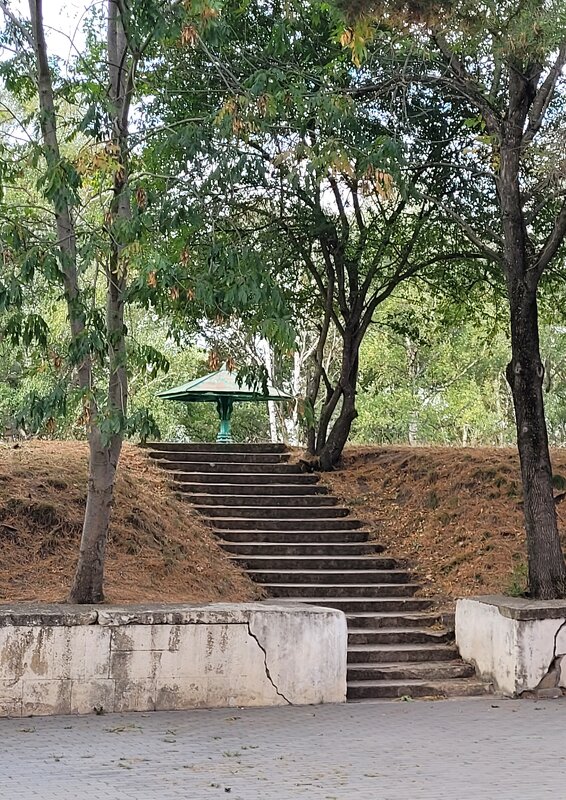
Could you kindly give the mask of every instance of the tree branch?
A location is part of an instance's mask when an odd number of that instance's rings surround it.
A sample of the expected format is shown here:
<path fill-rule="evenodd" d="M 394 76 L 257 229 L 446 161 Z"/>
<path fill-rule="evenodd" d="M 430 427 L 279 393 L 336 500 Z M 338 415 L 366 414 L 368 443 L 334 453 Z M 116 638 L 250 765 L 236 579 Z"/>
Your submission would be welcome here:
<path fill-rule="evenodd" d="M 563 242 L 566 235 L 566 199 L 564 199 L 559 213 L 555 221 L 554 227 L 543 246 L 534 265 L 535 274 L 539 277 L 552 260 Z"/>
<path fill-rule="evenodd" d="M 551 101 L 554 95 L 555 88 L 558 80 L 566 63 L 566 42 L 563 42 L 560 47 L 558 55 L 547 76 L 535 96 L 528 115 L 529 119 L 528 125 L 522 139 L 522 145 L 524 146 L 530 143 L 540 129 Z"/>
<path fill-rule="evenodd" d="M 476 82 L 468 72 L 464 64 L 453 51 L 441 31 L 435 31 L 432 37 L 445 62 L 450 70 L 461 92 L 481 113 L 491 134 L 500 134 L 502 123 L 497 110 L 486 96 L 479 90 Z"/>
<path fill-rule="evenodd" d="M 500 264 L 502 263 L 502 258 L 499 252 L 486 245 L 482 237 L 459 215 L 451 208 L 441 202 L 436 198 L 426 195 L 421 196 L 435 204 L 439 209 L 445 213 L 459 225 L 467 237 L 476 247 L 483 252 L 484 256 Z M 496 246 L 503 247 L 497 241 L 493 241 Z"/>
<path fill-rule="evenodd" d="M 26 40 L 32 49 L 35 51 L 35 41 L 33 36 L 27 28 L 22 20 L 15 16 L 8 6 L 7 0 L 0 0 L 0 7 L 6 17 L 22 35 Z"/>

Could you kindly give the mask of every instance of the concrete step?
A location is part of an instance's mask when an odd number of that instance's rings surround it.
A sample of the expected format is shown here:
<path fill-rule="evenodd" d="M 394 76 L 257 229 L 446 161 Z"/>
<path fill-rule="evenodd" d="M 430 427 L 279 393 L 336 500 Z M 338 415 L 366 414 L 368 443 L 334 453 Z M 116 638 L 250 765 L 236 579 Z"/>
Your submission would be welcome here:
<path fill-rule="evenodd" d="M 348 645 L 348 664 L 363 663 L 392 663 L 425 661 L 430 662 L 455 660 L 460 656 L 454 644 L 411 644 L 399 645 L 395 644 L 373 645 Z"/>
<path fill-rule="evenodd" d="M 317 513 L 321 515 L 317 517 L 291 517 L 286 514 L 287 518 L 281 519 L 269 517 L 259 517 L 255 508 L 256 516 L 252 517 L 240 516 L 233 514 L 222 516 L 211 515 L 209 507 L 203 507 L 203 514 L 210 525 L 218 531 L 231 530 L 245 530 L 257 532 L 266 531 L 286 531 L 304 534 L 305 541 L 318 541 L 310 536 L 310 532 L 322 533 L 335 532 L 349 532 L 359 530 L 361 522 L 355 519 L 329 518 L 326 511 L 322 514 L 318 509 Z M 344 541 L 356 541 L 349 539 L 344 539 Z M 225 513 L 233 510 L 225 509 Z"/>
<path fill-rule="evenodd" d="M 314 592 L 311 597 L 305 596 L 290 598 L 278 598 L 278 604 L 307 604 L 321 607 L 336 608 L 350 614 L 354 613 L 359 614 L 375 612 L 394 612 L 399 615 L 425 610 L 431 607 L 435 601 L 427 598 L 415 597 L 341 597 L 328 597 L 317 595 L 314 591 L 317 587 L 312 587 Z"/>
<path fill-rule="evenodd" d="M 283 520 L 292 524 L 294 520 L 308 521 L 315 522 L 319 528 L 326 526 L 328 522 L 333 522 L 349 516 L 349 510 L 343 507 L 335 506 L 317 506 L 313 505 L 303 506 L 268 506 L 244 505 L 240 506 L 224 505 L 203 505 L 188 499 L 192 502 L 193 507 L 207 517 L 230 518 L 242 518 L 242 520 L 257 520 L 263 522 Z"/>
<path fill-rule="evenodd" d="M 308 514 L 313 514 L 321 508 L 330 509 L 333 515 L 338 502 L 337 498 L 331 495 L 281 495 L 249 494 L 249 487 L 246 487 L 246 493 L 239 492 L 235 494 L 218 494 L 212 493 L 187 495 L 186 499 L 200 509 L 204 506 L 210 506 L 231 509 L 252 509 L 256 511 L 260 509 L 262 515 L 273 510 L 279 515 L 283 509 L 285 515 L 304 512 Z M 347 516 L 348 509 L 340 509 L 338 516 Z M 178 491 L 186 491 L 186 484 L 175 487 Z"/>
<path fill-rule="evenodd" d="M 242 444 L 238 443 L 228 444 L 221 444 L 214 442 L 195 442 L 191 443 L 181 442 L 147 442 L 143 447 L 151 451 L 200 452 L 254 453 L 282 453 L 286 452 L 286 446 L 281 443 L 258 443 Z"/>
<path fill-rule="evenodd" d="M 235 464 L 232 462 L 218 462 L 173 460 L 169 460 L 162 458 L 156 458 L 157 465 L 161 468 L 183 472 L 198 472 L 202 475 L 209 473 L 216 475 L 223 474 L 233 474 L 237 472 L 244 476 L 248 474 L 255 475 L 262 466 L 254 463 L 247 463 Z M 272 463 L 265 466 L 268 471 L 266 474 L 275 475 L 290 475 L 303 476 L 304 474 L 301 468 L 298 464 L 281 463 Z"/>
<path fill-rule="evenodd" d="M 492 694 L 492 686 L 475 679 L 461 680 L 433 681 L 386 681 L 364 682 L 348 682 L 347 695 L 349 701 L 383 698 L 418 697 L 444 698 L 482 696 Z"/>
<path fill-rule="evenodd" d="M 386 644 L 432 644 L 452 642 L 454 638 L 454 631 L 444 628 L 438 630 L 431 628 L 416 628 L 412 627 L 390 628 L 383 627 L 374 629 L 370 628 L 362 628 L 356 629 L 348 626 L 348 645 L 363 644 L 381 645 Z"/>
<path fill-rule="evenodd" d="M 251 541 L 247 540 L 239 543 L 221 541 L 222 548 L 233 555 L 236 563 L 259 564 L 258 569 L 277 559 L 277 566 L 282 566 L 285 562 L 280 560 L 307 559 L 328 561 L 329 565 L 336 559 L 354 564 L 353 559 L 373 558 L 374 554 L 382 552 L 384 547 L 373 542 L 349 543 L 298 543 L 290 541 L 285 541 L 277 544 Z M 384 558 L 379 562 L 382 568 L 393 567 L 400 563 L 394 559 Z"/>
<path fill-rule="evenodd" d="M 314 569 L 273 569 L 265 570 L 247 569 L 248 575 L 255 581 L 263 585 L 294 584 L 324 584 L 334 586 L 338 584 L 362 584 L 366 585 L 375 584 L 409 584 L 412 576 L 408 571 L 392 569 L 381 570 L 376 568 L 370 569 L 328 569 L 315 567 Z"/>
<path fill-rule="evenodd" d="M 320 479 L 318 475 L 304 473 L 299 470 L 291 471 L 270 472 L 246 471 L 231 472 L 225 470 L 199 471 L 200 464 L 192 465 L 198 468 L 194 471 L 184 471 L 178 470 L 178 463 L 170 462 L 168 468 L 176 470 L 172 476 L 174 480 L 180 483 L 198 483 L 212 486 L 225 484 L 233 486 L 239 485 L 259 487 L 260 485 L 290 488 L 296 486 L 298 492 L 302 489 L 319 483 Z M 287 465 L 276 465 L 294 469 L 296 465 Z M 328 490 L 320 484 L 320 488 L 325 494 Z M 159 466 L 166 466 L 161 462 Z M 216 465 L 224 467 L 227 465 Z"/>
<path fill-rule="evenodd" d="M 304 597 L 315 596 L 335 600 L 343 599 L 361 598 L 365 599 L 393 597 L 412 597 L 420 587 L 416 584 L 406 583 L 356 584 L 288 583 L 260 583 L 270 597 L 278 597 L 296 598 L 299 602 Z"/>
<path fill-rule="evenodd" d="M 349 613 L 346 616 L 348 628 L 357 630 L 367 628 L 374 630 L 377 629 L 402 628 L 406 627 L 411 628 L 415 628 L 419 627 L 428 628 L 434 626 L 441 630 L 444 626 L 441 623 L 441 615 L 437 612 L 433 610 L 425 610 L 427 611 L 411 612 L 406 613 L 394 611 L 379 612 Z"/>
<path fill-rule="evenodd" d="M 346 531 L 332 531 L 325 530 L 321 531 L 303 530 L 298 527 L 294 530 L 292 525 L 290 530 L 283 529 L 275 530 L 267 529 L 259 531 L 248 529 L 234 528 L 215 529 L 215 533 L 221 538 L 223 544 L 228 543 L 234 544 L 249 543 L 250 539 L 259 545 L 270 545 L 275 544 L 279 546 L 283 543 L 296 542 L 298 546 L 320 546 L 350 543 L 360 544 L 367 543 L 369 535 L 367 531 L 358 530 Z"/>
<path fill-rule="evenodd" d="M 399 570 L 399 563 L 394 559 L 377 555 L 370 555 L 352 556 L 343 558 L 312 555 L 298 557 L 290 555 L 286 555 L 267 557 L 261 556 L 231 555 L 231 561 L 240 566 L 247 567 L 250 575 L 257 575 L 266 573 L 289 576 L 307 574 L 331 574 L 335 576 L 350 574 L 366 574 L 370 571 L 377 570 L 379 575 L 391 574 L 389 575 L 402 574 L 409 576 L 409 572 Z"/>
<path fill-rule="evenodd" d="M 407 680 L 446 680 L 466 678 L 475 676 L 475 671 L 472 665 L 466 663 L 456 657 L 456 659 L 435 661 L 434 660 L 395 662 L 367 662 L 349 663 L 347 669 L 347 681 Z"/>
<path fill-rule="evenodd" d="M 290 453 L 258 453 L 217 451 L 198 451 L 150 450 L 148 454 L 152 458 L 160 461 L 204 463 L 211 464 L 230 464 L 234 467 L 244 464 L 251 465 L 278 465 L 288 462 L 290 458 Z"/>
<path fill-rule="evenodd" d="M 263 484 L 240 483 L 202 482 L 179 480 L 173 474 L 176 491 L 187 492 L 193 496 L 214 495 L 220 498 L 243 497 L 266 497 L 266 503 L 269 498 L 273 498 L 274 503 L 279 502 L 280 498 L 285 497 L 289 502 L 306 504 L 311 497 L 321 497 L 328 498 L 328 489 L 322 485 L 310 484 L 293 484 L 287 485 L 279 483 Z M 329 496 L 330 505 L 337 503 L 337 498 Z"/>

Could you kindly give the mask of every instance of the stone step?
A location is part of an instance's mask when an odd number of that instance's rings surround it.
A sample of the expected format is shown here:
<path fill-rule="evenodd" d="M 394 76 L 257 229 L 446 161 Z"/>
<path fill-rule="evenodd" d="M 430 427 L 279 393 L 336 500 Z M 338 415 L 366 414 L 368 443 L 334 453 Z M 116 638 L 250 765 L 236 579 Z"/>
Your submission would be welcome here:
<path fill-rule="evenodd" d="M 399 570 L 399 562 L 391 558 L 375 555 L 363 555 L 346 557 L 304 556 L 281 555 L 271 557 L 238 555 L 230 557 L 234 564 L 248 568 L 250 575 L 254 575 L 270 573 L 288 576 L 307 574 L 331 574 L 335 576 L 350 574 L 365 574 L 370 570 L 379 570 L 378 575 L 391 574 L 389 575 L 402 574 L 409 576 L 410 572 Z"/>
<path fill-rule="evenodd" d="M 215 464 L 221 463 L 235 465 L 247 464 L 252 465 L 278 465 L 289 461 L 290 453 L 264 453 L 215 451 L 196 451 L 150 450 L 148 454 L 154 459 L 172 462 L 187 462 Z"/>
<path fill-rule="evenodd" d="M 292 598 L 279 598 L 277 603 L 282 605 L 291 604 L 306 604 L 338 609 L 343 611 L 347 614 L 361 614 L 375 612 L 388 612 L 393 611 L 399 615 L 425 610 L 431 607 L 435 601 L 429 598 L 415 597 L 339 597 L 323 597 L 313 592 L 311 597 L 304 596 Z M 313 590 L 319 588 L 313 586 Z"/>
<path fill-rule="evenodd" d="M 321 531 L 296 529 L 286 530 L 282 529 L 276 530 L 267 529 L 259 531 L 235 528 L 233 529 L 226 528 L 215 530 L 216 535 L 220 537 L 223 544 L 227 543 L 234 544 L 249 543 L 252 538 L 255 543 L 265 546 L 275 544 L 279 546 L 285 543 L 296 542 L 298 546 L 320 546 L 340 544 L 366 544 L 370 533 L 361 530 L 341 531 L 331 531 L 325 530 Z"/>
<path fill-rule="evenodd" d="M 357 613 L 346 613 L 348 629 L 360 630 L 366 628 L 373 630 L 377 629 L 404 628 L 429 628 L 435 625 L 438 629 L 442 629 L 441 616 L 438 612 L 432 610 L 412 612 L 405 613 L 394 611 Z"/>
<path fill-rule="evenodd" d="M 332 515 L 338 502 L 337 498 L 331 495 L 292 495 L 248 494 L 249 487 L 246 487 L 246 493 L 226 494 L 191 494 L 185 498 L 200 510 L 204 506 L 210 506 L 228 509 L 261 509 L 262 514 L 275 510 L 277 516 L 281 515 L 282 508 L 285 515 L 304 512 L 311 515 L 322 508 L 331 510 Z M 347 509 L 342 508 L 337 516 L 345 516 L 349 513 Z M 177 491 L 186 491 L 186 484 L 175 487 Z"/>
<path fill-rule="evenodd" d="M 259 532 L 266 531 L 281 532 L 288 531 L 301 535 L 305 534 L 305 541 L 318 541 L 310 536 L 310 532 L 325 533 L 333 531 L 343 533 L 359 530 L 362 523 L 356 519 L 328 518 L 326 512 L 318 517 L 304 518 L 294 517 L 288 517 L 284 519 L 257 516 L 257 508 L 255 517 L 238 516 L 234 514 L 223 516 L 216 516 L 209 513 L 209 507 L 204 507 L 202 512 L 211 526 L 221 533 L 225 530 L 245 530 Z M 344 539 L 344 541 L 356 541 L 351 539 Z"/>
<path fill-rule="evenodd" d="M 313 522 L 320 528 L 324 528 L 330 522 L 335 522 L 349 516 L 349 509 L 338 506 L 292 506 L 288 507 L 244 505 L 240 506 L 224 505 L 203 505 L 188 499 L 196 510 L 208 517 L 229 518 L 238 518 L 265 523 L 271 521 L 284 521 L 293 524 L 293 520 L 309 521 Z"/>
<path fill-rule="evenodd" d="M 348 645 L 348 664 L 363 663 L 392 663 L 425 661 L 429 662 L 438 661 L 448 661 L 457 659 L 459 655 L 456 647 L 452 644 L 414 644 L 398 645 L 394 644 L 374 645 L 360 645 Z"/>
<path fill-rule="evenodd" d="M 367 599 L 393 597 L 412 597 L 417 590 L 421 588 L 418 584 L 402 583 L 361 584 L 283 583 L 260 583 L 270 597 L 283 598 L 281 597 L 294 598 L 300 601 L 304 597 L 315 596 L 335 600 L 357 598 Z"/>
<path fill-rule="evenodd" d="M 221 444 L 214 442 L 196 442 L 192 443 L 178 442 L 148 442 L 142 446 L 152 451 L 201 452 L 253 453 L 282 453 L 286 452 L 286 446 L 281 443 L 259 443 L 241 444 L 237 443 L 227 444 Z"/>
<path fill-rule="evenodd" d="M 439 629 L 406 627 L 396 628 L 389 628 L 383 627 L 374 629 L 370 628 L 352 628 L 348 626 L 348 645 L 363 644 L 381 645 L 386 644 L 430 644 L 451 642 L 454 638 L 454 631 L 444 628 Z"/>
<path fill-rule="evenodd" d="M 409 584 L 412 576 L 408 571 L 391 569 L 382 570 L 378 569 L 335 569 L 315 568 L 310 570 L 290 569 L 274 569 L 264 570 L 248 569 L 248 575 L 255 581 L 264 585 L 295 584 L 324 584 L 334 586 L 338 584 L 362 584 L 366 585 L 375 584 Z"/>
<path fill-rule="evenodd" d="M 223 485 L 236 486 L 240 485 L 257 487 L 262 486 L 269 487 L 273 485 L 276 494 L 276 487 L 281 487 L 287 489 L 294 487 L 299 491 L 308 487 L 317 485 L 325 493 L 329 490 L 319 483 L 320 479 L 318 475 L 299 472 L 259 472 L 255 471 L 241 472 L 233 472 L 219 471 L 203 472 L 196 469 L 196 471 L 175 471 L 171 478 L 180 483 L 189 483 L 206 484 L 210 486 Z M 170 469 L 177 470 L 178 464 L 173 462 Z M 278 465 L 292 467 L 297 465 Z"/>
<path fill-rule="evenodd" d="M 232 475 L 237 471 L 243 479 L 248 475 L 256 476 L 261 466 L 255 463 L 211 462 L 179 459 L 171 460 L 156 456 L 156 462 L 159 467 L 180 472 L 198 473 L 202 476 L 209 474 L 216 476 L 221 474 Z M 294 475 L 301 478 L 307 477 L 298 464 L 282 463 L 271 463 L 265 466 L 267 475 L 283 475 L 287 476 Z"/>
<path fill-rule="evenodd" d="M 227 498 L 237 496 L 255 497 L 262 496 L 279 499 L 284 496 L 294 503 L 307 501 L 311 496 L 328 496 L 328 489 L 322 485 L 312 484 L 303 484 L 261 483 L 257 484 L 247 483 L 230 483 L 177 480 L 178 473 L 174 473 L 175 490 L 190 493 L 194 496 L 215 494 L 213 495 Z M 336 503 L 337 499 L 332 496 L 332 502 Z"/>
<path fill-rule="evenodd" d="M 457 658 L 452 660 L 436 661 L 432 660 L 424 661 L 384 662 L 367 662 L 349 663 L 347 669 L 347 681 L 409 680 L 447 680 L 471 677 L 475 676 L 475 671 L 472 665 L 466 663 Z"/>
<path fill-rule="evenodd" d="M 481 696 L 492 693 L 491 685 L 482 682 L 476 679 L 463 680 L 431 681 L 386 681 L 364 682 L 349 682 L 347 688 L 347 697 L 349 701 L 383 698 L 417 697 L 446 698 Z"/>
<path fill-rule="evenodd" d="M 224 550 L 234 555 L 234 559 L 238 564 L 240 559 L 245 563 L 257 564 L 262 567 L 276 559 L 279 566 L 280 559 L 312 559 L 323 560 L 329 559 L 329 564 L 335 559 L 345 559 L 349 564 L 353 558 L 372 558 L 373 554 L 383 552 L 383 546 L 373 542 L 347 543 L 309 543 L 286 541 L 279 543 L 270 543 L 250 541 L 248 536 L 248 540 L 237 543 L 224 541 L 220 542 Z M 393 567 L 401 562 L 388 558 L 382 558 L 381 568 Z"/>

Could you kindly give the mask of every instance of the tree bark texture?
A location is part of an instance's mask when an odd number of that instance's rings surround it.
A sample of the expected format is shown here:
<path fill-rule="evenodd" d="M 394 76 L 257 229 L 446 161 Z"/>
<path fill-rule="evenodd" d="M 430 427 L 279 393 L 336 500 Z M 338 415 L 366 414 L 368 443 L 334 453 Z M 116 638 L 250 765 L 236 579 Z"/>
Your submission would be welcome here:
<path fill-rule="evenodd" d="M 509 91 L 509 113 L 501 136 L 501 166 L 498 181 L 498 191 L 502 217 L 504 267 L 510 311 L 512 358 L 506 373 L 513 397 L 522 480 L 529 569 L 529 592 L 534 599 L 548 600 L 566 596 L 566 566 L 560 542 L 553 491 L 551 463 L 544 407 L 543 390 L 544 369 L 539 346 L 537 296 L 540 273 L 526 229 L 520 186 L 520 174 L 523 130 L 531 98 L 520 75 L 512 73 Z"/>
<path fill-rule="evenodd" d="M 70 602 L 81 603 L 101 603 L 104 599 L 103 587 L 106 543 L 114 494 L 115 477 L 119 452 L 112 452 L 111 448 L 102 445 L 98 431 L 90 435 L 89 445 L 90 451 L 87 501 L 78 561 L 73 583 L 69 598 Z"/>
<path fill-rule="evenodd" d="M 323 408 L 319 425 L 318 437 L 316 454 L 319 459 L 321 470 L 331 470 L 338 462 L 349 436 L 352 424 L 357 417 L 356 402 L 356 391 L 358 374 L 360 337 L 358 329 L 353 332 L 346 329 L 344 333 L 341 371 L 339 381 L 334 393 L 329 402 Z M 330 432 L 327 436 L 327 431 L 334 413 L 341 400 L 340 411 L 333 423 Z"/>
<path fill-rule="evenodd" d="M 545 600 L 566 596 L 566 567 L 560 543 L 553 492 L 552 473 L 544 408 L 543 391 L 544 368 L 539 351 L 539 344 L 536 293 L 517 286 L 511 294 L 512 359 L 507 369 L 507 378 L 511 388 L 514 403 L 523 489 L 525 525 L 527 536 L 529 591 L 534 598 Z"/>

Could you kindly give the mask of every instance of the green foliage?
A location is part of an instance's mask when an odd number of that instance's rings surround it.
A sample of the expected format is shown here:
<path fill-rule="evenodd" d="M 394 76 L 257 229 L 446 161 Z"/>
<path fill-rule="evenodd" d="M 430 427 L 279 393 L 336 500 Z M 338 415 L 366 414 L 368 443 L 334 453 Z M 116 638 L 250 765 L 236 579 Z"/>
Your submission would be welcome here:
<path fill-rule="evenodd" d="M 512 597 L 526 597 L 528 592 L 528 565 L 523 561 L 515 561 L 509 583 L 505 591 L 506 594 Z"/>

